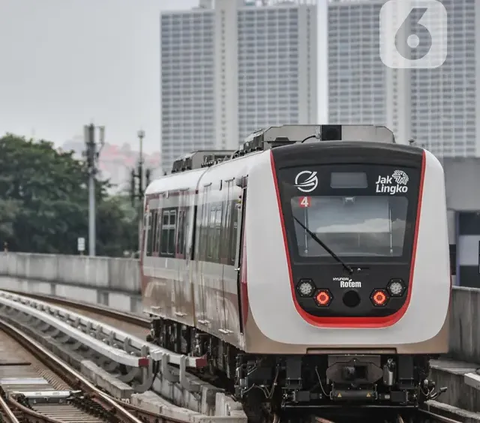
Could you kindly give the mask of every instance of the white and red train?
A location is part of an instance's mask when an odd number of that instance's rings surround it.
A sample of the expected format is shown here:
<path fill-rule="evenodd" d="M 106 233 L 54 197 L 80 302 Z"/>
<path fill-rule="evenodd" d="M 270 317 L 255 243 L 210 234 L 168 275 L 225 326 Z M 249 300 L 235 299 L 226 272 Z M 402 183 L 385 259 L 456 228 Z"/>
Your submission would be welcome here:
<path fill-rule="evenodd" d="M 152 318 L 152 338 L 162 346 L 177 352 L 208 357 L 210 369 L 225 373 L 237 396 L 253 403 L 269 403 L 272 407 L 325 406 L 339 401 L 390 406 L 412 406 L 432 395 L 434 385 L 427 380 L 429 358 L 448 351 L 448 312 L 451 288 L 444 174 L 440 162 L 429 152 L 418 147 L 396 144 L 392 133 L 385 128 L 372 126 L 288 125 L 254 133 L 238 152 L 198 152 L 175 162 L 172 173 L 151 183 L 146 192 L 143 248 L 141 257 L 144 309 Z"/>

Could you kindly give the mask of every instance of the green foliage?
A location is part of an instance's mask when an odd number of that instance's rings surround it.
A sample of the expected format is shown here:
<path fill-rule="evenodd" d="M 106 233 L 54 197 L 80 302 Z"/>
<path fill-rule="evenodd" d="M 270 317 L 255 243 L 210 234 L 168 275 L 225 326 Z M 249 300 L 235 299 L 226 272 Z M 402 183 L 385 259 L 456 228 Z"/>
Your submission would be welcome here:
<path fill-rule="evenodd" d="M 7 242 L 10 251 L 45 253 L 77 254 L 77 237 L 84 237 L 88 243 L 88 173 L 84 163 L 75 159 L 72 152 L 59 152 L 55 150 L 52 143 L 44 141 L 36 142 L 7 133 L 0 141 L 0 243 Z M 97 220 L 97 255 L 122 256 L 124 252 L 135 248 L 137 243 L 138 224 L 134 214 L 126 208 L 124 198 L 107 197 L 108 183 L 96 181 Z"/>

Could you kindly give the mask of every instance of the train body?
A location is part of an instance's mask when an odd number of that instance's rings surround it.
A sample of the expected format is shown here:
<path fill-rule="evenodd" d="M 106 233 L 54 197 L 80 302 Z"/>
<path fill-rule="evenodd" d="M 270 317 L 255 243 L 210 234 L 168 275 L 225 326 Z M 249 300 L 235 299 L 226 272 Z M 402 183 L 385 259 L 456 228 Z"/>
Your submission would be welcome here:
<path fill-rule="evenodd" d="M 391 131 L 374 126 L 287 126 L 274 128 L 254 134 L 241 151 L 212 166 L 193 165 L 199 154 L 175 163 L 178 171 L 151 183 L 146 192 L 143 246 L 141 255 L 143 308 L 152 318 L 152 340 L 176 352 L 208 357 L 210 370 L 224 372 L 239 398 L 286 407 L 316 404 L 322 406 L 341 401 L 392 406 L 414 405 L 432 395 L 433 385 L 427 380 L 429 358 L 448 351 L 448 312 L 451 289 L 444 173 L 440 162 L 429 152 L 418 147 L 395 144 Z"/>

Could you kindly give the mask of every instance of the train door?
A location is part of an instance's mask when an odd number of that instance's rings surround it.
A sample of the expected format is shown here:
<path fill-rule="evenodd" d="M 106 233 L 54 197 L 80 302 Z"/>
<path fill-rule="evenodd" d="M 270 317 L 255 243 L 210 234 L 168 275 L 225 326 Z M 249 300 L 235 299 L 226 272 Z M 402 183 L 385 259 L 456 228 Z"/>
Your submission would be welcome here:
<path fill-rule="evenodd" d="M 193 278 L 195 302 L 195 315 L 200 329 L 207 330 L 210 325 L 208 317 L 206 302 L 206 291 L 208 287 L 207 283 L 208 279 L 205 274 L 206 270 L 207 252 L 209 245 L 209 226 L 210 208 L 208 202 L 208 194 L 211 188 L 211 183 L 203 186 L 199 193 L 199 200 L 197 206 L 197 210 L 196 223 L 198 236 L 196 237 L 195 264 L 195 269 L 193 273 Z"/>
<path fill-rule="evenodd" d="M 237 228 L 237 234 L 235 246 L 235 255 L 236 259 L 235 262 L 236 278 L 237 300 L 238 311 L 237 315 L 237 323 L 240 333 L 244 333 L 244 322 L 243 309 L 246 304 L 242 303 L 248 299 L 241 297 L 243 296 L 242 287 L 242 272 L 247 270 L 242 268 L 243 258 L 245 249 L 244 246 L 245 221 L 247 196 L 247 176 L 241 178 L 237 186 L 241 189 L 241 194 L 239 195 L 239 199 L 236 206 L 237 210 L 237 219 L 238 223 Z"/>
<path fill-rule="evenodd" d="M 184 323 L 192 325 L 194 323 L 192 310 L 193 311 L 191 286 L 189 278 L 189 271 L 188 267 L 190 261 L 186 254 L 186 242 L 189 230 L 189 203 L 188 205 L 189 195 L 188 190 L 181 190 L 179 193 L 179 202 L 177 222 L 176 243 L 176 247 L 175 254 L 178 274 L 175 282 L 174 297 L 176 309 L 174 311 L 176 317 Z"/>
<path fill-rule="evenodd" d="M 218 231 L 219 249 L 218 260 L 221 271 L 221 308 L 222 316 L 220 331 L 221 335 L 224 340 L 229 341 L 230 330 L 228 320 L 231 313 L 232 293 L 231 287 L 232 283 L 232 271 L 233 267 L 231 261 L 231 257 L 229 245 L 231 241 L 232 227 L 232 198 L 233 194 L 232 189 L 232 180 L 221 181 L 221 193 L 222 193 L 218 217 Z"/>
<path fill-rule="evenodd" d="M 239 317 L 241 311 L 238 284 L 241 259 L 241 254 L 240 250 L 242 233 L 242 219 L 245 202 L 245 192 L 235 184 L 235 178 L 228 183 L 228 203 L 227 222 L 228 220 L 227 242 L 225 248 L 228 252 L 228 261 L 225 266 L 224 281 L 225 317 L 226 324 L 225 329 L 229 339 L 235 343 L 239 343 L 242 330 L 241 323 Z M 232 336 L 237 338 L 235 340 L 231 339 Z"/>

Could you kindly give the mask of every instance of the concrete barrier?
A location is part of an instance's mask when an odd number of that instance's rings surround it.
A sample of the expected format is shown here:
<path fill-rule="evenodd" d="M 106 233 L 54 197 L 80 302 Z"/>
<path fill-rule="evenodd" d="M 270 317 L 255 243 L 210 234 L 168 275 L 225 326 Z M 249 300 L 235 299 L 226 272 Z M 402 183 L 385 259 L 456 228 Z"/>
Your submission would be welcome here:
<path fill-rule="evenodd" d="M 18 253 L 0 253 L 0 276 L 54 283 L 129 293 L 136 295 L 140 295 L 140 276 L 139 261 L 135 259 L 77 256 Z"/>
<path fill-rule="evenodd" d="M 449 356 L 457 360 L 472 363 L 480 363 L 480 331 L 478 326 L 480 321 L 480 289 L 463 287 L 454 287 L 451 305 L 452 312 L 451 314 L 450 329 Z"/>

